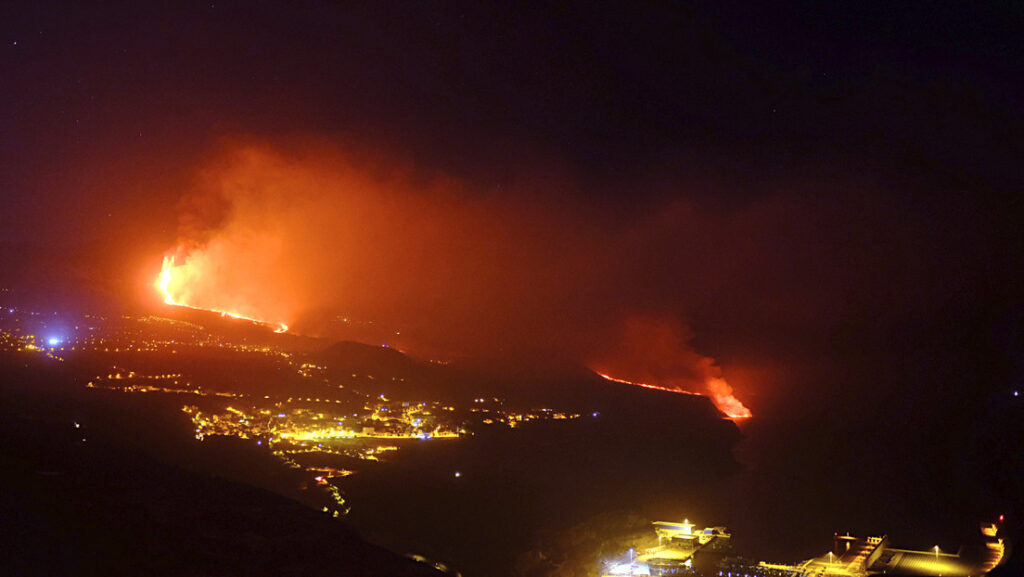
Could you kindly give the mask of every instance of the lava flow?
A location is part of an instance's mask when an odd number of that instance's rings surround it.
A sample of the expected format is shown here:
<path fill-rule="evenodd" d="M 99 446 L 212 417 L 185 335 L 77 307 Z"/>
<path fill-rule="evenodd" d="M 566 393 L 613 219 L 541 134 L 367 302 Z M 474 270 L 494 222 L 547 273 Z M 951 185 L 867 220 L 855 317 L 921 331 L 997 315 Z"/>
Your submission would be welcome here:
<path fill-rule="evenodd" d="M 593 371 L 599 376 L 609 381 L 637 386 L 641 387 L 669 392 L 693 395 L 700 395 L 696 393 L 677 388 L 673 388 L 646 383 L 632 381 L 616 378 L 604 373 L 597 371 Z"/>
<path fill-rule="evenodd" d="M 284 333 L 289 329 L 288 325 L 283 323 L 270 321 L 245 315 L 233 310 L 226 310 L 212 306 L 200 306 L 183 302 L 184 298 L 180 294 L 189 277 L 198 274 L 195 265 L 187 260 L 184 264 L 175 264 L 175 256 L 165 256 L 163 260 L 162 269 L 153 285 L 163 294 L 165 304 L 218 313 L 224 316 L 248 321 L 273 328 L 276 333 Z M 177 291 L 179 296 L 174 296 Z"/>
<path fill-rule="evenodd" d="M 734 396 L 731 388 L 722 378 L 711 378 L 707 385 L 711 399 L 717 408 L 731 420 L 745 419 L 752 416 L 751 411 L 743 405 L 741 401 Z M 674 388 L 653 384 L 631 381 L 614 377 L 598 371 L 593 371 L 599 376 L 609 381 L 680 394 L 696 395 L 700 394 L 678 388 Z"/>
<path fill-rule="evenodd" d="M 723 378 L 717 377 L 712 377 L 707 381 L 706 386 L 714 403 L 725 415 L 734 420 L 748 418 L 752 416 L 751 412 L 739 399 L 734 396 L 732 387 Z"/>

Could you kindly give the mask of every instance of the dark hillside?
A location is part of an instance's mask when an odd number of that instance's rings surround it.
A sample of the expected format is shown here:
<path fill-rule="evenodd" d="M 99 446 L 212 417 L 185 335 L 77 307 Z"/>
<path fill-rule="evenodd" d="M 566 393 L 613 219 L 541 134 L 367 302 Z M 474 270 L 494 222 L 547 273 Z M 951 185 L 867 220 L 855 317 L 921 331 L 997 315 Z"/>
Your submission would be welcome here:
<path fill-rule="evenodd" d="M 83 410 L 56 381 L 61 375 L 36 367 L 34 374 L 10 368 L 12 357 L 5 357 L 0 376 L 0 438 L 0 572 L 6 575 L 134 575 L 250 576 L 269 575 L 418 576 L 438 575 L 434 569 L 361 541 L 347 526 L 297 502 L 262 489 L 173 466 L 139 447 L 143 441 L 131 435 L 132 423 L 125 424 L 123 443 L 97 411 Z M 83 412 L 89 413 L 87 422 L 76 421 Z"/>

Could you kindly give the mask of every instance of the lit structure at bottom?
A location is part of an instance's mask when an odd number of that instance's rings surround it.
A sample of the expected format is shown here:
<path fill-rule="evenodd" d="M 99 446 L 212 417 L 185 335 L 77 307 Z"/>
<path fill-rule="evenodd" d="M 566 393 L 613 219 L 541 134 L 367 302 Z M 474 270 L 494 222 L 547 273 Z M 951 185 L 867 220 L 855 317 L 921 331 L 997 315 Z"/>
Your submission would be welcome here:
<path fill-rule="evenodd" d="M 910 577 L 978 577 L 985 575 L 1005 560 L 1006 544 L 1000 535 L 1002 518 L 999 523 L 981 525 L 981 544 L 963 548 L 955 554 L 944 552 L 937 546 L 924 552 L 891 547 L 888 536 L 859 537 L 835 535 L 834 548 L 823 555 L 795 564 L 782 564 L 754 561 L 731 555 L 731 533 L 724 527 L 710 527 L 700 530 L 688 520 L 681 522 L 653 522 L 659 545 L 640 551 L 630 550 L 628 562 L 623 560 L 611 563 L 603 573 L 604 577 L 639 576 L 774 577 L 867 577 L 878 575 Z"/>

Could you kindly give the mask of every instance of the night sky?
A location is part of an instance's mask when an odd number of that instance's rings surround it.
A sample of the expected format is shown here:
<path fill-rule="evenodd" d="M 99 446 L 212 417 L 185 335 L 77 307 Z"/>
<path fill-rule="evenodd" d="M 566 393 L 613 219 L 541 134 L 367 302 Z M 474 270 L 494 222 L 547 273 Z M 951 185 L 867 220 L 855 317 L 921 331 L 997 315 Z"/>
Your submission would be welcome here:
<path fill-rule="evenodd" d="M 227 270 L 198 290 L 239 299 L 309 334 L 327 334 L 317 320 L 341 313 L 396 328 L 411 353 L 565 359 L 620 370 L 622 378 L 688 382 L 720 370 L 755 413 L 801 399 L 903 407 L 982 398 L 1022 385 L 1022 183 L 1022 8 L 1013 2 L 797 4 L 724 7 L 717 2 L 530 6 L 513 3 L 214 2 L 169 4 L 5 2 L 0 9 L 0 243 L 5 285 L 123 308 L 161 310 L 152 284 L 164 255 L 199 250 Z"/>

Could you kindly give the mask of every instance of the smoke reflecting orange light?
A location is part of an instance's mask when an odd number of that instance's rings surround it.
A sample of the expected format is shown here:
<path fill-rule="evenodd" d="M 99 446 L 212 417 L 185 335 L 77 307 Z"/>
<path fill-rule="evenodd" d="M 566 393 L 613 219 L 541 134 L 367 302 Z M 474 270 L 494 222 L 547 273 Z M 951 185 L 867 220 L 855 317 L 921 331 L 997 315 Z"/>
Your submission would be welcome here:
<path fill-rule="evenodd" d="M 712 377 L 707 381 L 706 386 L 713 402 L 721 411 L 731 419 L 744 419 L 752 416 L 751 412 L 739 399 L 735 397 L 732 387 L 722 378 L 718 377 Z"/>
<path fill-rule="evenodd" d="M 162 269 L 156 280 L 154 285 L 164 297 L 164 302 L 170 305 L 218 313 L 224 316 L 248 321 L 273 328 L 276 333 L 285 333 L 289 327 L 284 323 L 277 323 L 245 315 L 235 311 L 224 310 L 209 306 L 204 306 L 183 302 L 184 297 L 175 295 L 176 289 L 181 289 L 187 277 L 196 275 L 200 271 L 194 270 L 196 265 L 188 260 L 183 264 L 175 264 L 175 256 L 165 256 L 163 260 Z"/>
<path fill-rule="evenodd" d="M 153 284 L 163 297 L 164 302 L 169 305 L 213 312 L 226 316 L 248 321 L 273 328 L 278 333 L 286 332 L 289 327 L 285 323 L 271 321 L 238 311 L 221 308 L 211 303 L 196 302 L 191 297 L 197 294 L 189 288 L 190 283 L 199 282 L 203 272 L 202 259 L 186 258 L 184 263 L 178 263 L 175 256 L 164 256 L 161 271 Z M 709 376 L 705 383 L 708 395 L 717 408 L 731 420 L 747 419 L 753 415 L 734 394 L 732 387 L 722 378 L 717 376 Z M 696 395 L 700 394 L 677 387 L 671 387 L 616 378 L 598 371 L 593 372 L 609 381 L 658 390 L 683 394 Z"/>
<path fill-rule="evenodd" d="M 745 419 L 752 417 L 751 411 L 743 405 L 741 401 L 734 396 L 732 389 L 723 378 L 714 377 L 708 380 L 707 386 L 711 399 L 717 408 L 731 420 Z M 676 393 L 692 395 L 700 394 L 678 388 L 674 388 L 616 378 L 598 371 L 593 371 L 599 376 L 609 381 Z"/>

